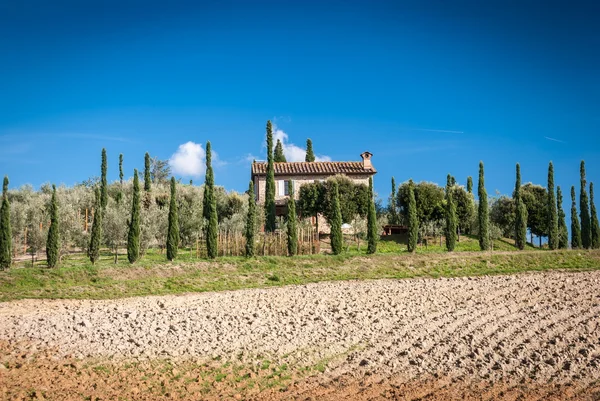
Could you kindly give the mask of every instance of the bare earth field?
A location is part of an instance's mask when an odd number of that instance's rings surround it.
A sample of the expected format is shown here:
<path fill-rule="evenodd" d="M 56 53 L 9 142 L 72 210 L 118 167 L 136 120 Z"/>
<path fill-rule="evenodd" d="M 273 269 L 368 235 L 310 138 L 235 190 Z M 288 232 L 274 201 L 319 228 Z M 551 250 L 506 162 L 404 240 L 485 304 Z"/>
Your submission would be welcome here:
<path fill-rule="evenodd" d="M 72 400 L 243 399 L 268 400 L 286 399 L 313 400 L 443 399 L 600 400 L 600 271 L 569 273 L 552 272 L 470 278 L 391 280 L 333 282 L 265 289 L 99 301 L 73 300 L 29 300 L 0 303 L 0 398 L 8 400 L 33 399 Z"/>

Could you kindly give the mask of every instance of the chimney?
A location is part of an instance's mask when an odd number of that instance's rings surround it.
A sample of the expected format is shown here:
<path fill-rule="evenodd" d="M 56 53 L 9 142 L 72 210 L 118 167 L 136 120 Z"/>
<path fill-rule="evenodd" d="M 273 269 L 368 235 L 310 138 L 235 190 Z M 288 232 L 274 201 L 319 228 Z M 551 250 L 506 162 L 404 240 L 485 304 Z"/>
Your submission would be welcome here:
<path fill-rule="evenodd" d="M 371 161 L 372 153 L 365 151 L 360 155 L 362 159 L 363 163 L 363 167 L 366 169 L 372 169 L 372 165 Z"/>

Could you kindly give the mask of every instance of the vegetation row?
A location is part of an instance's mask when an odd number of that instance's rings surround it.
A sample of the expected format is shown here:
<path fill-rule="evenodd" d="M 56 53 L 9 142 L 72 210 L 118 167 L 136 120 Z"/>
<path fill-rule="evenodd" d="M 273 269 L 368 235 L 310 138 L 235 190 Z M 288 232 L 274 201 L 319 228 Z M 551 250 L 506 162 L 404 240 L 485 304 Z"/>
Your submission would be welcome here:
<path fill-rule="evenodd" d="M 267 149 L 267 180 L 264 206 L 256 205 L 253 182 L 245 194 L 229 193 L 215 184 L 210 141 L 206 145 L 206 172 L 204 186 L 185 185 L 171 177 L 167 162 L 145 155 L 144 186 L 140 187 L 138 171 L 134 170 L 132 180 L 124 182 L 123 155 L 119 155 L 119 181 L 109 185 L 107 181 L 107 153 L 102 149 L 100 177 L 69 188 L 44 185 L 38 193 L 28 186 L 8 191 L 8 177 L 4 177 L 0 218 L 0 268 L 8 268 L 21 250 L 30 252 L 33 258 L 45 246 L 48 267 L 54 267 L 73 249 L 85 250 L 92 264 L 97 263 L 103 245 L 112 250 L 116 263 L 119 249 L 126 243 L 128 263 L 134 264 L 152 247 L 164 248 L 168 261 L 176 259 L 181 246 L 191 246 L 203 238 L 209 259 L 218 257 L 218 231 L 243 233 L 245 240 L 245 255 L 252 258 L 256 253 L 257 235 L 263 227 L 266 233 L 285 233 L 288 256 L 298 254 L 298 229 L 313 227 L 310 218 L 322 215 L 330 227 L 331 252 L 336 255 L 345 252 L 342 223 L 352 223 L 355 235 L 366 238 L 368 254 L 376 253 L 380 231 L 384 224 L 404 227 L 407 232 L 407 251 L 413 252 L 430 237 L 444 239 L 447 251 L 454 251 L 463 234 L 477 236 L 480 250 L 489 250 L 496 238 L 512 238 L 517 249 L 525 249 L 528 233 L 541 239 L 546 236 L 549 249 L 583 248 L 600 248 L 600 230 L 594 200 L 594 183 L 587 184 L 584 160 L 580 166 L 579 217 L 577 211 L 575 186 L 571 186 L 571 233 L 570 242 L 563 206 L 563 194 L 560 186 L 555 189 L 553 163 L 549 163 L 547 187 L 521 182 L 520 165 L 516 165 L 515 189 L 511 197 L 501 196 L 488 200 L 484 179 L 484 164 L 480 161 L 477 201 L 473 193 L 473 179 L 468 177 L 465 189 L 449 173 L 444 188 L 432 183 L 407 181 L 397 188 L 393 177 L 388 205 L 383 207 L 380 200 L 376 201 L 371 177 L 369 185 L 357 184 L 343 175 L 301 186 L 296 200 L 293 186 L 290 182 L 286 218 L 276 218 L 274 162 L 286 162 L 281 143 L 273 144 L 272 124 L 268 120 L 266 129 Z M 306 161 L 315 161 L 312 142 L 308 139 Z"/>

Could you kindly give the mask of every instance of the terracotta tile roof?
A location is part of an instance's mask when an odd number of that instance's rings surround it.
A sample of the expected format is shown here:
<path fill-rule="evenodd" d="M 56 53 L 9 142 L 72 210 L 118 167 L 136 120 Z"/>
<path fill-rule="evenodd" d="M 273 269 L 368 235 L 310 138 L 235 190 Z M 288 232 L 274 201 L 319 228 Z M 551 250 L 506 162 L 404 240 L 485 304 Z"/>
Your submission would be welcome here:
<path fill-rule="evenodd" d="M 296 162 L 274 163 L 274 170 L 276 175 L 327 175 L 344 174 L 348 175 L 357 174 L 376 174 L 375 167 L 369 167 L 365 168 L 362 161 L 354 161 L 352 162 Z M 267 162 L 254 162 L 252 165 L 252 175 L 266 175 L 267 166 Z"/>

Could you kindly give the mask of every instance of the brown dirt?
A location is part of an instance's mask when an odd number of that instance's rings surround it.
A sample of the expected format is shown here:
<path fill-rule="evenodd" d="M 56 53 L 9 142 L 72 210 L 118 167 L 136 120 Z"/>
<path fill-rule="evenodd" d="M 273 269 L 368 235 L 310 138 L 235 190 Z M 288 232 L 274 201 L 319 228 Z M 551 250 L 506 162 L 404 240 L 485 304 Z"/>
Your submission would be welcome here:
<path fill-rule="evenodd" d="M 264 400 L 383 400 L 460 400 L 600 400 L 600 271 L 573 273 L 556 272 L 474 278 L 397 280 L 324 283 L 302 286 L 206 294 L 99 301 L 26 300 L 0 304 L 0 399 L 105 400 L 119 399 L 148 400 L 241 399 Z"/>

